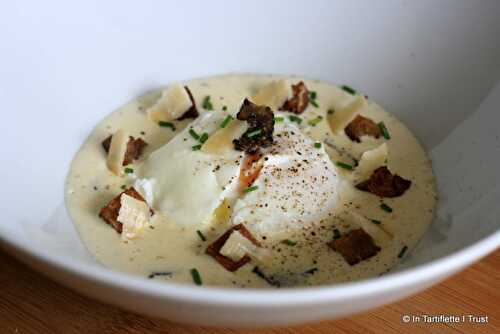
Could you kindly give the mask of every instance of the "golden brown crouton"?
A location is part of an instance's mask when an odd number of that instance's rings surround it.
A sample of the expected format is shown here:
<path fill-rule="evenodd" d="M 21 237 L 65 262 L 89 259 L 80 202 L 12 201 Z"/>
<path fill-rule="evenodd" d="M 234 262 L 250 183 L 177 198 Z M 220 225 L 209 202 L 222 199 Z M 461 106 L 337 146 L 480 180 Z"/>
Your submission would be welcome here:
<path fill-rule="evenodd" d="M 206 250 L 206 254 L 210 255 L 226 269 L 231 272 L 235 271 L 247 263 L 251 261 L 250 256 L 246 255 L 238 261 L 234 261 L 220 253 L 221 249 L 234 231 L 238 231 L 242 236 L 246 238 L 250 241 L 256 246 L 261 247 L 260 243 L 255 239 L 248 229 L 247 230 L 243 224 L 239 224 L 234 226 L 227 231 L 216 240 L 212 244 L 208 246 Z"/>
<path fill-rule="evenodd" d="M 368 118 L 358 115 L 346 126 L 344 130 L 346 135 L 353 141 L 357 142 L 361 142 L 360 138 L 365 135 L 374 137 L 378 139 L 382 134 L 380 127 L 372 120 Z"/>
<path fill-rule="evenodd" d="M 123 162 L 123 166 L 130 164 L 135 160 L 137 160 L 141 155 L 143 151 L 147 144 L 143 139 L 139 138 L 135 139 L 134 137 L 130 136 L 127 144 L 127 148 Z M 102 143 L 102 145 L 107 154 L 110 148 L 111 143 L 112 135 L 109 135 Z"/>
<path fill-rule="evenodd" d="M 122 223 L 117 220 L 121 206 L 121 195 L 125 194 L 134 198 L 141 201 L 146 202 L 142 196 L 132 187 L 130 187 L 111 200 L 106 206 L 101 209 L 99 213 L 99 217 L 103 219 L 106 223 L 112 226 L 118 233 L 122 233 Z"/>
<path fill-rule="evenodd" d="M 371 192 L 371 193 L 381 197 L 397 197 L 402 195 L 411 185 L 411 181 L 403 178 L 396 174 L 393 175 L 388 169 L 387 167 L 383 166 L 378 168 L 374 171 L 368 180 L 362 182 L 356 185 L 356 188 L 363 191 Z"/>
<path fill-rule="evenodd" d="M 306 86 L 303 81 L 301 81 L 295 85 L 292 85 L 293 97 L 285 102 L 281 109 L 298 114 L 302 114 L 307 107 L 309 103 L 309 92 Z"/>
<path fill-rule="evenodd" d="M 377 254 L 380 249 L 374 242 L 371 236 L 362 229 L 362 228 L 353 230 L 339 238 L 328 243 L 328 246 L 342 255 L 349 265 L 354 265 Z"/>

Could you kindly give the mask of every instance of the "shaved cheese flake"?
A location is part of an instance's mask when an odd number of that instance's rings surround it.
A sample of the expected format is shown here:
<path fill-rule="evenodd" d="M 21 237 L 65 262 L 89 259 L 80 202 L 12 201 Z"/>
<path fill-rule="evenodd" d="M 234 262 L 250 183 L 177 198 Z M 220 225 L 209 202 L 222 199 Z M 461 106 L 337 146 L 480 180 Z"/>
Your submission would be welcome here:
<path fill-rule="evenodd" d="M 153 106 L 146 111 L 150 119 L 156 122 L 164 121 L 165 122 L 179 118 L 193 105 L 184 86 L 176 84 L 163 91 L 161 96 Z"/>
<path fill-rule="evenodd" d="M 153 188 L 155 183 L 155 179 L 149 179 L 145 178 L 143 179 L 136 179 L 134 183 L 134 187 L 143 197 L 146 201 L 150 208 L 153 204 L 154 198 L 154 193 Z"/>
<path fill-rule="evenodd" d="M 115 133 L 112 137 L 108 154 L 107 159 L 107 166 L 110 171 L 117 175 L 121 175 L 122 171 L 122 168 L 125 157 L 127 146 L 129 140 L 129 136 L 127 132 L 121 129 Z"/>
<path fill-rule="evenodd" d="M 330 128 L 333 133 L 336 133 L 344 129 L 367 104 L 366 98 L 360 94 L 356 99 L 347 105 L 343 107 L 338 109 L 332 114 L 328 116 L 328 121 Z"/>
<path fill-rule="evenodd" d="M 291 86 L 286 80 L 281 79 L 277 81 L 273 81 L 260 89 L 255 95 L 251 97 L 252 102 L 258 105 L 265 105 L 269 107 L 274 110 L 279 110 L 287 100 L 291 98 L 293 94 Z"/>
<path fill-rule="evenodd" d="M 149 221 L 150 217 L 150 210 L 147 203 L 143 202 L 125 194 L 122 194 L 120 198 L 121 208 L 120 206 L 119 214 L 117 220 L 123 224 L 122 235 L 122 240 L 131 239 L 139 236 L 142 231 Z"/>
<path fill-rule="evenodd" d="M 265 261 L 269 258 L 269 254 L 266 250 L 259 247 L 253 244 L 250 240 L 245 237 L 238 231 L 234 231 L 226 241 L 224 245 L 219 252 L 223 255 L 229 258 L 234 261 L 239 261 L 246 255 L 261 262 Z"/>
<path fill-rule="evenodd" d="M 201 149 L 202 152 L 212 154 L 218 155 L 222 155 L 229 151 L 234 150 L 233 140 L 240 137 L 246 130 L 248 126 L 246 122 L 235 119 L 225 127 L 218 130 L 208 138 L 208 139 L 203 145 Z"/>
<path fill-rule="evenodd" d="M 354 180 L 359 181 L 368 179 L 376 169 L 387 164 L 388 154 L 388 148 L 386 143 L 383 144 L 374 149 L 366 151 L 362 154 L 359 164 L 356 169 L 353 175 Z"/>

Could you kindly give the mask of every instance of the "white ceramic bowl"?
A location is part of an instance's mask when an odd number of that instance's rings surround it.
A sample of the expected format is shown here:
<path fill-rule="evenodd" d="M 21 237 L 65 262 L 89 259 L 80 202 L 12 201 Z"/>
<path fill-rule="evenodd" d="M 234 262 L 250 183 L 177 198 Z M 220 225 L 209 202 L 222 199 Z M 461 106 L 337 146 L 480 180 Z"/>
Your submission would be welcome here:
<path fill-rule="evenodd" d="M 2 120 L 0 126 L 2 139 L 0 173 L 4 177 L 0 191 L 1 208 L 0 244 L 14 255 L 49 276 L 89 296 L 139 312 L 183 322 L 211 325 L 244 326 L 285 325 L 351 314 L 402 298 L 432 285 L 489 253 L 500 245 L 499 217 L 500 171 L 500 42 L 500 3 L 496 1 L 401 1 L 369 2 L 297 1 L 254 1 L 248 2 L 209 1 L 189 2 L 64 1 L 16 2 L 0 5 L 0 95 Z M 127 275 L 104 268 L 89 256 L 76 234 L 63 206 L 63 184 L 72 157 L 91 129 L 101 118 L 136 95 L 176 80 L 229 72 L 293 73 L 356 87 L 397 115 L 414 131 L 431 154 L 438 181 L 440 200 L 436 220 L 416 250 L 393 272 L 378 278 L 340 285 L 304 289 L 258 290 L 236 290 L 161 283 Z"/>

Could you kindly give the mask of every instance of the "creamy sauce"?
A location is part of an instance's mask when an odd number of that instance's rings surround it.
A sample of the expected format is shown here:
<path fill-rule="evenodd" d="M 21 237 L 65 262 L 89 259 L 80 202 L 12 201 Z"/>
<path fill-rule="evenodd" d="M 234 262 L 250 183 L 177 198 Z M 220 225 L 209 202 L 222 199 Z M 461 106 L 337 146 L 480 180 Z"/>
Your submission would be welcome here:
<path fill-rule="evenodd" d="M 381 250 L 378 254 L 353 266 L 349 265 L 340 254 L 331 250 L 325 243 L 332 240 L 334 228 L 343 234 L 359 226 L 358 222 L 348 215 L 336 214 L 313 225 L 304 226 L 288 233 L 285 237 L 297 243 L 292 246 L 260 233 L 261 242 L 272 252 L 270 261 L 258 265 L 262 272 L 283 286 L 317 285 L 356 280 L 382 274 L 398 263 L 400 251 L 406 246 L 410 252 L 432 221 L 436 200 L 435 183 L 429 159 L 416 139 L 402 123 L 371 100 L 361 114 L 377 122 L 383 121 L 390 132 L 391 140 L 364 137 L 361 143 L 352 142 L 343 132 L 332 134 L 326 121 L 327 111 L 349 103 L 355 98 L 336 86 L 322 82 L 293 77 L 288 77 L 291 84 L 303 80 L 309 89 L 317 92 L 317 108 L 310 104 L 303 114 L 300 129 L 313 141 L 326 142 L 320 150 L 328 153 L 333 161 L 341 161 L 351 164 L 365 152 L 386 142 L 389 151 L 388 165 L 391 170 L 413 182 L 410 188 L 400 197 L 383 199 L 393 210 L 390 214 L 380 208 L 381 200 L 375 195 L 357 190 L 348 181 L 353 171 L 336 168 L 339 178 L 345 181 L 335 185 L 345 211 L 380 221 L 380 226 L 374 226 L 375 233 L 370 233 Z M 206 247 L 229 227 L 228 221 L 202 221 L 191 224 L 177 222 L 160 213 L 154 215 L 148 227 L 140 238 L 124 241 L 117 232 L 98 217 L 98 211 L 127 186 L 133 185 L 135 180 L 132 175 L 116 176 L 106 168 L 106 155 L 101 145 L 102 140 L 119 129 L 126 129 L 133 137 L 141 137 L 149 144 L 139 162 L 129 167 L 139 170 L 141 162 L 183 130 L 192 120 L 174 121 L 176 130 L 159 126 L 147 118 L 144 111 L 160 96 L 155 92 L 134 100 L 110 115 L 97 125 L 74 159 L 66 183 L 66 204 L 81 237 L 89 250 L 98 261 L 111 268 L 147 277 L 153 273 L 164 273 L 153 279 L 192 283 L 190 268 L 197 268 L 205 285 L 248 287 L 270 287 L 271 285 L 252 271 L 257 263 L 249 263 L 233 273 L 227 271 L 205 252 Z M 237 113 L 243 99 L 254 94 L 258 89 L 279 76 L 227 75 L 185 82 L 192 92 L 201 115 L 214 112 L 202 109 L 202 100 L 209 94 L 215 111 L 226 108 L 233 116 Z M 308 125 L 308 120 L 316 119 L 320 115 L 324 119 L 314 126 Z M 249 195 L 248 200 L 257 203 L 260 196 L 256 193 Z M 203 187 L 195 184 L 188 191 L 204 191 Z M 202 241 L 196 231 L 202 230 L 208 241 Z"/>

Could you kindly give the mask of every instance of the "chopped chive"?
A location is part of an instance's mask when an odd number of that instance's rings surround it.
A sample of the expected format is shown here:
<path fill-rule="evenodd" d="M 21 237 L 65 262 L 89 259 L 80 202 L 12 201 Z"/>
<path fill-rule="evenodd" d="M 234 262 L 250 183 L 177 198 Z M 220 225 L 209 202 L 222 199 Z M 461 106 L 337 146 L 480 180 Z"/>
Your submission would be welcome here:
<path fill-rule="evenodd" d="M 202 285 L 202 280 L 200 275 L 197 269 L 196 268 L 192 268 L 190 271 L 193 281 L 196 285 Z"/>
<path fill-rule="evenodd" d="M 381 205 L 380 203 L 380 208 L 385 211 L 389 213 L 390 213 L 394 210 L 391 207 L 384 203 L 382 203 Z"/>
<path fill-rule="evenodd" d="M 402 258 L 407 250 L 409 248 L 405 245 L 401 250 L 399 254 L 398 253 L 398 258 Z"/>
<path fill-rule="evenodd" d="M 297 122 L 295 123 L 300 124 L 302 123 L 302 119 L 299 117 L 294 115 L 290 115 L 289 118 L 291 122 Z"/>
<path fill-rule="evenodd" d="M 320 149 L 322 146 L 323 145 L 319 142 L 315 142 L 314 145 L 315 148 Z"/>
<path fill-rule="evenodd" d="M 124 169 L 124 172 L 128 174 L 130 174 L 134 172 L 134 170 L 135 169 L 131 168 L 128 167 Z"/>
<path fill-rule="evenodd" d="M 317 98 L 317 92 L 315 91 L 310 91 L 309 94 L 310 99 L 314 99 L 313 100 Z"/>
<path fill-rule="evenodd" d="M 246 194 L 247 193 L 254 191 L 258 189 L 258 186 L 256 185 L 254 186 L 248 187 L 243 190 Z"/>
<path fill-rule="evenodd" d="M 313 274 L 318 271 L 318 268 L 314 267 L 315 268 L 312 268 L 308 270 L 305 271 L 304 274 Z"/>
<path fill-rule="evenodd" d="M 287 245 L 290 246 L 294 246 L 298 243 L 296 241 L 288 240 L 290 239 L 286 239 L 282 241 L 282 243 Z"/>
<path fill-rule="evenodd" d="M 120 188 L 124 190 L 126 189 L 126 185 L 124 183 L 123 186 L 122 184 Z"/>
<path fill-rule="evenodd" d="M 379 122 L 378 125 L 381 131 L 384 138 L 388 140 L 391 138 L 389 133 L 384 123 L 385 122 Z"/>
<path fill-rule="evenodd" d="M 202 107 L 207 110 L 213 110 L 213 105 L 210 99 L 210 95 L 206 95 L 204 99 L 203 98 Z"/>
<path fill-rule="evenodd" d="M 173 123 L 169 122 L 160 121 L 159 124 L 160 127 L 165 127 L 173 129 L 171 130 L 173 131 L 177 130 L 176 129 L 175 125 Z"/>
<path fill-rule="evenodd" d="M 349 164 L 341 162 L 342 161 L 337 161 L 335 164 L 339 167 L 343 168 L 347 170 L 353 170 L 353 166 Z"/>
<path fill-rule="evenodd" d="M 228 109 L 226 105 L 225 104 L 222 108 L 223 111 L 226 111 Z"/>
<path fill-rule="evenodd" d="M 200 137 L 199 140 L 201 143 L 205 143 L 209 136 L 208 133 L 204 132 Z"/>
<path fill-rule="evenodd" d="M 194 139 L 199 140 L 200 138 L 200 137 L 196 132 L 194 129 L 190 128 L 189 131 L 189 133 Z"/>
<path fill-rule="evenodd" d="M 334 235 L 333 234 L 333 239 L 339 239 L 341 236 L 341 234 L 339 230 L 335 228 L 333 231 Z"/>
<path fill-rule="evenodd" d="M 222 123 L 220 125 L 221 128 L 224 128 L 234 119 L 233 116 L 229 115 L 222 121 Z"/>
<path fill-rule="evenodd" d="M 380 225 L 381 223 L 381 221 L 375 219 L 371 219 L 372 223 L 377 224 L 375 225 Z"/>
<path fill-rule="evenodd" d="M 353 95 L 354 95 L 356 94 L 356 90 L 346 85 L 344 85 L 340 87 L 342 88 L 342 89 L 347 92 Z"/>
<path fill-rule="evenodd" d="M 206 241 L 206 238 L 203 233 L 199 230 L 196 231 L 196 232 L 201 240 L 204 241 Z"/>
<path fill-rule="evenodd" d="M 192 146 L 192 150 L 194 151 L 197 151 L 201 149 L 202 145 L 200 144 Z"/>
<path fill-rule="evenodd" d="M 262 129 L 259 129 L 252 131 L 246 134 L 247 137 L 251 138 L 256 137 L 260 135 L 261 135 L 262 131 Z"/>
<path fill-rule="evenodd" d="M 319 106 L 320 105 L 316 102 L 317 101 L 312 99 L 309 101 L 314 107 L 318 108 Z"/>
<path fill-rule="evenodd" d="M 277 124 L 279 122 L 283 122 L 284 121 L 284 117 L 274 117 L 274 120 Z"/>
<path fill-rule="evenodd" d="M 333 115 L 335 111 L 332 107 L 330 110 L 329 108 L 327 112 L 329 115 Z"/>
<path fill-rule="evenodd" d="M 319 116 L 315 118 L 308 121 L 308 124 L 312 126 L 315 126 L 322 121 L 323 117 L 321 116 Z"/>

